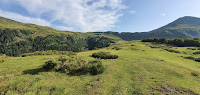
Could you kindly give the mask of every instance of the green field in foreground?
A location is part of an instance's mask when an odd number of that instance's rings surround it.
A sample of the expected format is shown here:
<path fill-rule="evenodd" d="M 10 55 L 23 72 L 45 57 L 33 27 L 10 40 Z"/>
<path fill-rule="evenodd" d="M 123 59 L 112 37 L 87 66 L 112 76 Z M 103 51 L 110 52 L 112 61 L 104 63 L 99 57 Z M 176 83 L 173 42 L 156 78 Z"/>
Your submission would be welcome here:
<path fill-rule="evenodd" d="M 159 45 L 148 43 L 142 43 L 138 41 L 131 42 L 120 42 L 116 44 L 106 48 L 98 50 L 82 52 L 75 55 L 87 61 L 92 60 L 96 60 L 89 56 L 95 52 L 102 51 L 111 52 L 111 54 L 119 55 L 119 59 L 113 59 L 101 60 L 103 64 L 106 68 L 103 74 L 96 75 L 92 75 L 88 74 L 84 75 L 70 75 L 63 73 L 52 71 L 47 72 L 40 69 L 45 62 L 52 58 L 60 57 L 57 55 L 36 56 L 22 57 L 6 57 L 4 56 L 0 57 L 0 60 L 4 60 L 6 62 L 0 62 L 0 94 L 13 95 L 54 95 L 77 95 L 79 94 L 84 95 L 88 94 L 89 95 L 99 94 L 103 95 L 118 94 L 122 95 L 133 94 L 140 95 L 146 94 L 159 95 L 168 94 L 166 95 L 183 94 L 200 94 L 200 62 L 183 58 L 191 56 L 196 58 L 200 58 L 198 54 L 194 55 L 193 52 L 200 51 L 200 50 L 193 50 L 186 47 L 172 47 L 163 45 Z M 169 52 L 165 50 L 166 48 L 175 50 L 181 52 L 179 53 Z M 111 48 L 116 47 L 122 48 L 119 50 L 115 50 Z"/>

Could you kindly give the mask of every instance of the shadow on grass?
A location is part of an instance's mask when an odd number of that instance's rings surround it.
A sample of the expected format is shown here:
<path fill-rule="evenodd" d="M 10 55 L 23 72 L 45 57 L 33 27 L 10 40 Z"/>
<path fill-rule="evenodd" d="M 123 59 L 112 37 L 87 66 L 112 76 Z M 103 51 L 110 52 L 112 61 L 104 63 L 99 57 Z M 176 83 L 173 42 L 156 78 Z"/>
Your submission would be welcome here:
<path fill-rule="evenodd" d="M 90 73 L 86 72 L 70 72 L 68 73 L 67 74 L 67 75 L 74 76 L 78 76 L 90 74 L 91 75 Z"/>
<path fill-rule="evenodd" d="M 35 68 L 37 69 L 32 69 L 23 71 L 23 74 L 27 74 L 36 75 L 40 72 L 48 72 L 48 71 L 42 68 Z"/>
<path fill-rule="evenodd" d="M 52 70 L 46 70 L 42 68 L 35 68 L 37 69 L 32 69 L 23 71 L 23 74 L 27 74 L 36 75 L 40 73 L 41 72 L 48 72 Z M 54 72 L 65 73 L 68 75 L 73 76 L 78 76 L 90 74 L 91 75 L 93 75 L 87 72 L 85 72 L 81 71 L 83 72 L 79 71 L 75 71 L 67 73 L 64 71 L 56 71 Z"/>

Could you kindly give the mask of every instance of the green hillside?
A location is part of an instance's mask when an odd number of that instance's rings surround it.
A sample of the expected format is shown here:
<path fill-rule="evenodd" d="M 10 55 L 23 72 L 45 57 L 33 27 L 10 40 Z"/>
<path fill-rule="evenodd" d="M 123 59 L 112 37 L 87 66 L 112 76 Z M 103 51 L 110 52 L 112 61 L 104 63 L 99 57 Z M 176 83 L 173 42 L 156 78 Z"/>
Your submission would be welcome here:
<path fill-rule="evenodd" d="M 94 32 L 94 34 L 103 35 L 112 35 L 120 38 L 127 41 L 137 40 L 141 40 L 147 38 L 165 38 L 169 39 L 182 38 L 191 38 L 200 37 L 200 18 L 186 16 L 178 19 L 173 22 L 172 22 L 167 25 L 152 31 L 148 32 L 138 32 L 134 33 L 126 32 L 118 33 L 120 32 L 103 32 L 105 33 L 99 32 Z"/>
<path fill-rule="evenodd" d="M 0 54 L 5 54 L 11 56 L 19 56 L 24 53 L 26 53 L 38 51 L 51 50 L 68 51 L 72 51 L 77 52 L 91 50 L 99 48 L 106 47 L 118 40 L 120 40 L 119 38 L 109 37 L 111 36 L 99 35 L 95 35 L 87 33 L 83 33 L 66 31 L 59 31 L 48 27 L 40 26 L 32 24 L 25 24 L 1 17 L 0 18 Z"/>
<path fill-rule="evenodd" d="M 200 62 L 200 49 L 199 47 L 200 39 L 196 38 L 192 39 L 188 38 L 198 37 L 199 26 L 199 18 L 189 17 L 183 17 L 165 26 L 151 32 L 133 33 L 123 32 L 125 33 L 111 32 L 104 32 L 82 33 L 66 31 L 60 31 L 47 27 L 21 23 L 8 19 L 0 17 L 0 95 L 80 95 L 111 95 L 115 94 L 128 95 L 178 95 L 182 94 L 189 95 L 200 95 Z M 155 39 L 147 39 L 140 41 L 136 39 L 153 38 L 156 37 Z M 186 39 L 171 39 L 174 38 L 184 38 L 187 37 Z M 171 40 L 163 39 L 157 39 L 160 38 L 167 38 Z M 130 40 L 136 40 L 134 41 L 128 41 Z"/>
<path fill-rule="evenodd" d="M 87 62 L 93 60 L 97 60 L 91 56 L 92 54 L 101 51 L 105 51 L 120 57 L 116 59 L 100 59 L 100 60 L 105 68 L 105 71 L 101 74 L 95 75 L 79 73 L 81 74 L 74 74 L 59 72 L 54 70 L 46 71 L 41 68 L 46 62 L 52 58 L 57 58 L 61 55 L 42 55 L 38 56 L 18 57 L 14 57 L 0 56 L 0 92 L 2 95 L 6 94 L 7 95 L 36 95 L 61 95 L 65 94 L 70 95 L 79 95 L 77 94 L 86 95 L 95 95 L 93 94 L 102 95 L 111 95 L 116 94 L 127 95 L 148 95 L 146 94 L 155 95 L 178 95 L 182 94 L 189 95 L 196 95 L 200 94 L 200 68 L 200 63 L 190 58 L 200 58 L 200 54 L 192 54 L 199 51 L 197 47 L 173 47 L 162 44 L 144 43 L 139 41 L 125 42 L 120 41 L 115 44 L 103 49 L 84 52 L 77 53 L 77 55 L 73 55 L 73 58 L 81 59 Z M 168 49 L 180 52 L 172 52 L 166 50 L 170 50 Z"/>

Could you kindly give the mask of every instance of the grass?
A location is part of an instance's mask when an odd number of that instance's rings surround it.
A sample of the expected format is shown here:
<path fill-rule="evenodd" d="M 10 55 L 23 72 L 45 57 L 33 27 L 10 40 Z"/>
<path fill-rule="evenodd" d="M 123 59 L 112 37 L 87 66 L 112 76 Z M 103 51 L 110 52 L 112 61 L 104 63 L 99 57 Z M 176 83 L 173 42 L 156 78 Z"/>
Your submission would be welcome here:
<path fill-rule="evenodd" d="M 148 46 L 152 43 L 142 43 L 138 41 L 128 42 L 124 42 L 120 41 L 120 42 L 107 48 L 102 49 L 78 53 L 76 56 L 81 58 L 87 61 L 95 60 L 95 58 L 90 57 L 93 53 L 101 51 L 110 52 L 120 57 L 117 59 L 100 59 L 105 67 L 105 72 L 99 75 L 70 75 L 63 73 L 52 71 L 47 72 L 40 69 L 43 64 L 51 58 L 56 58 L 60 55 L 43 55 L 39 56 L 17 57 L 0 57 L 6 61 L 0 64 L 0 93 L 10 95 L 16 94 L 33 95 L 37 94 L 40 95 L 61 95 L 65 94 L 74 95 L 80 94 L 84 95 L 87 94 L 89 95 L 100 94 L 104 95 L 109 94 L 156 94 L 156 95 L 163 94 L 200 94 L 200 63 L 193 60 L 189 60 L 184 58 L 185 57 L 191 56 L 196 58 L 200 57 L 200 55 L 193 55 L 193 52 L 197 52 L 199 50 L 191 50 L 186 47 L 171 47 L 171 49 L 187 53 L 177 53 L 169 52 L 163 49 L 163 47 L 170 48 L 167 46 L 163 46 L 160 48 L 152 48 Z M 122 48 L 119 50 L 111 49 L 115 47 Z M 161 47 L 161 46 L 155 46 L 156 47 Z"/>

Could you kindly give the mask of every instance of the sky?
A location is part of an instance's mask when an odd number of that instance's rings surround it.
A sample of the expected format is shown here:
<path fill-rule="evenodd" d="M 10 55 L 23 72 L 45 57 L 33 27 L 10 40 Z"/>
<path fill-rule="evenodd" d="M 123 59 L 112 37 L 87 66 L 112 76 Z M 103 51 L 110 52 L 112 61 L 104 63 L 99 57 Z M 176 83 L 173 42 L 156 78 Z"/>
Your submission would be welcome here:
<path fill-rule="evenodd" d="M 116 31 L 117 32 L 147 32 L 156 29 L 169 23 L 181 17 L 185 16 L 189 16 L 200 17 L 200 0 L 0 0 L 0 16 L 4 17 L 21 22 L 26 23 L 30 23 L 39 25 L 43 26 L 47 26 L 59 30 L 79 32 Z"/>

